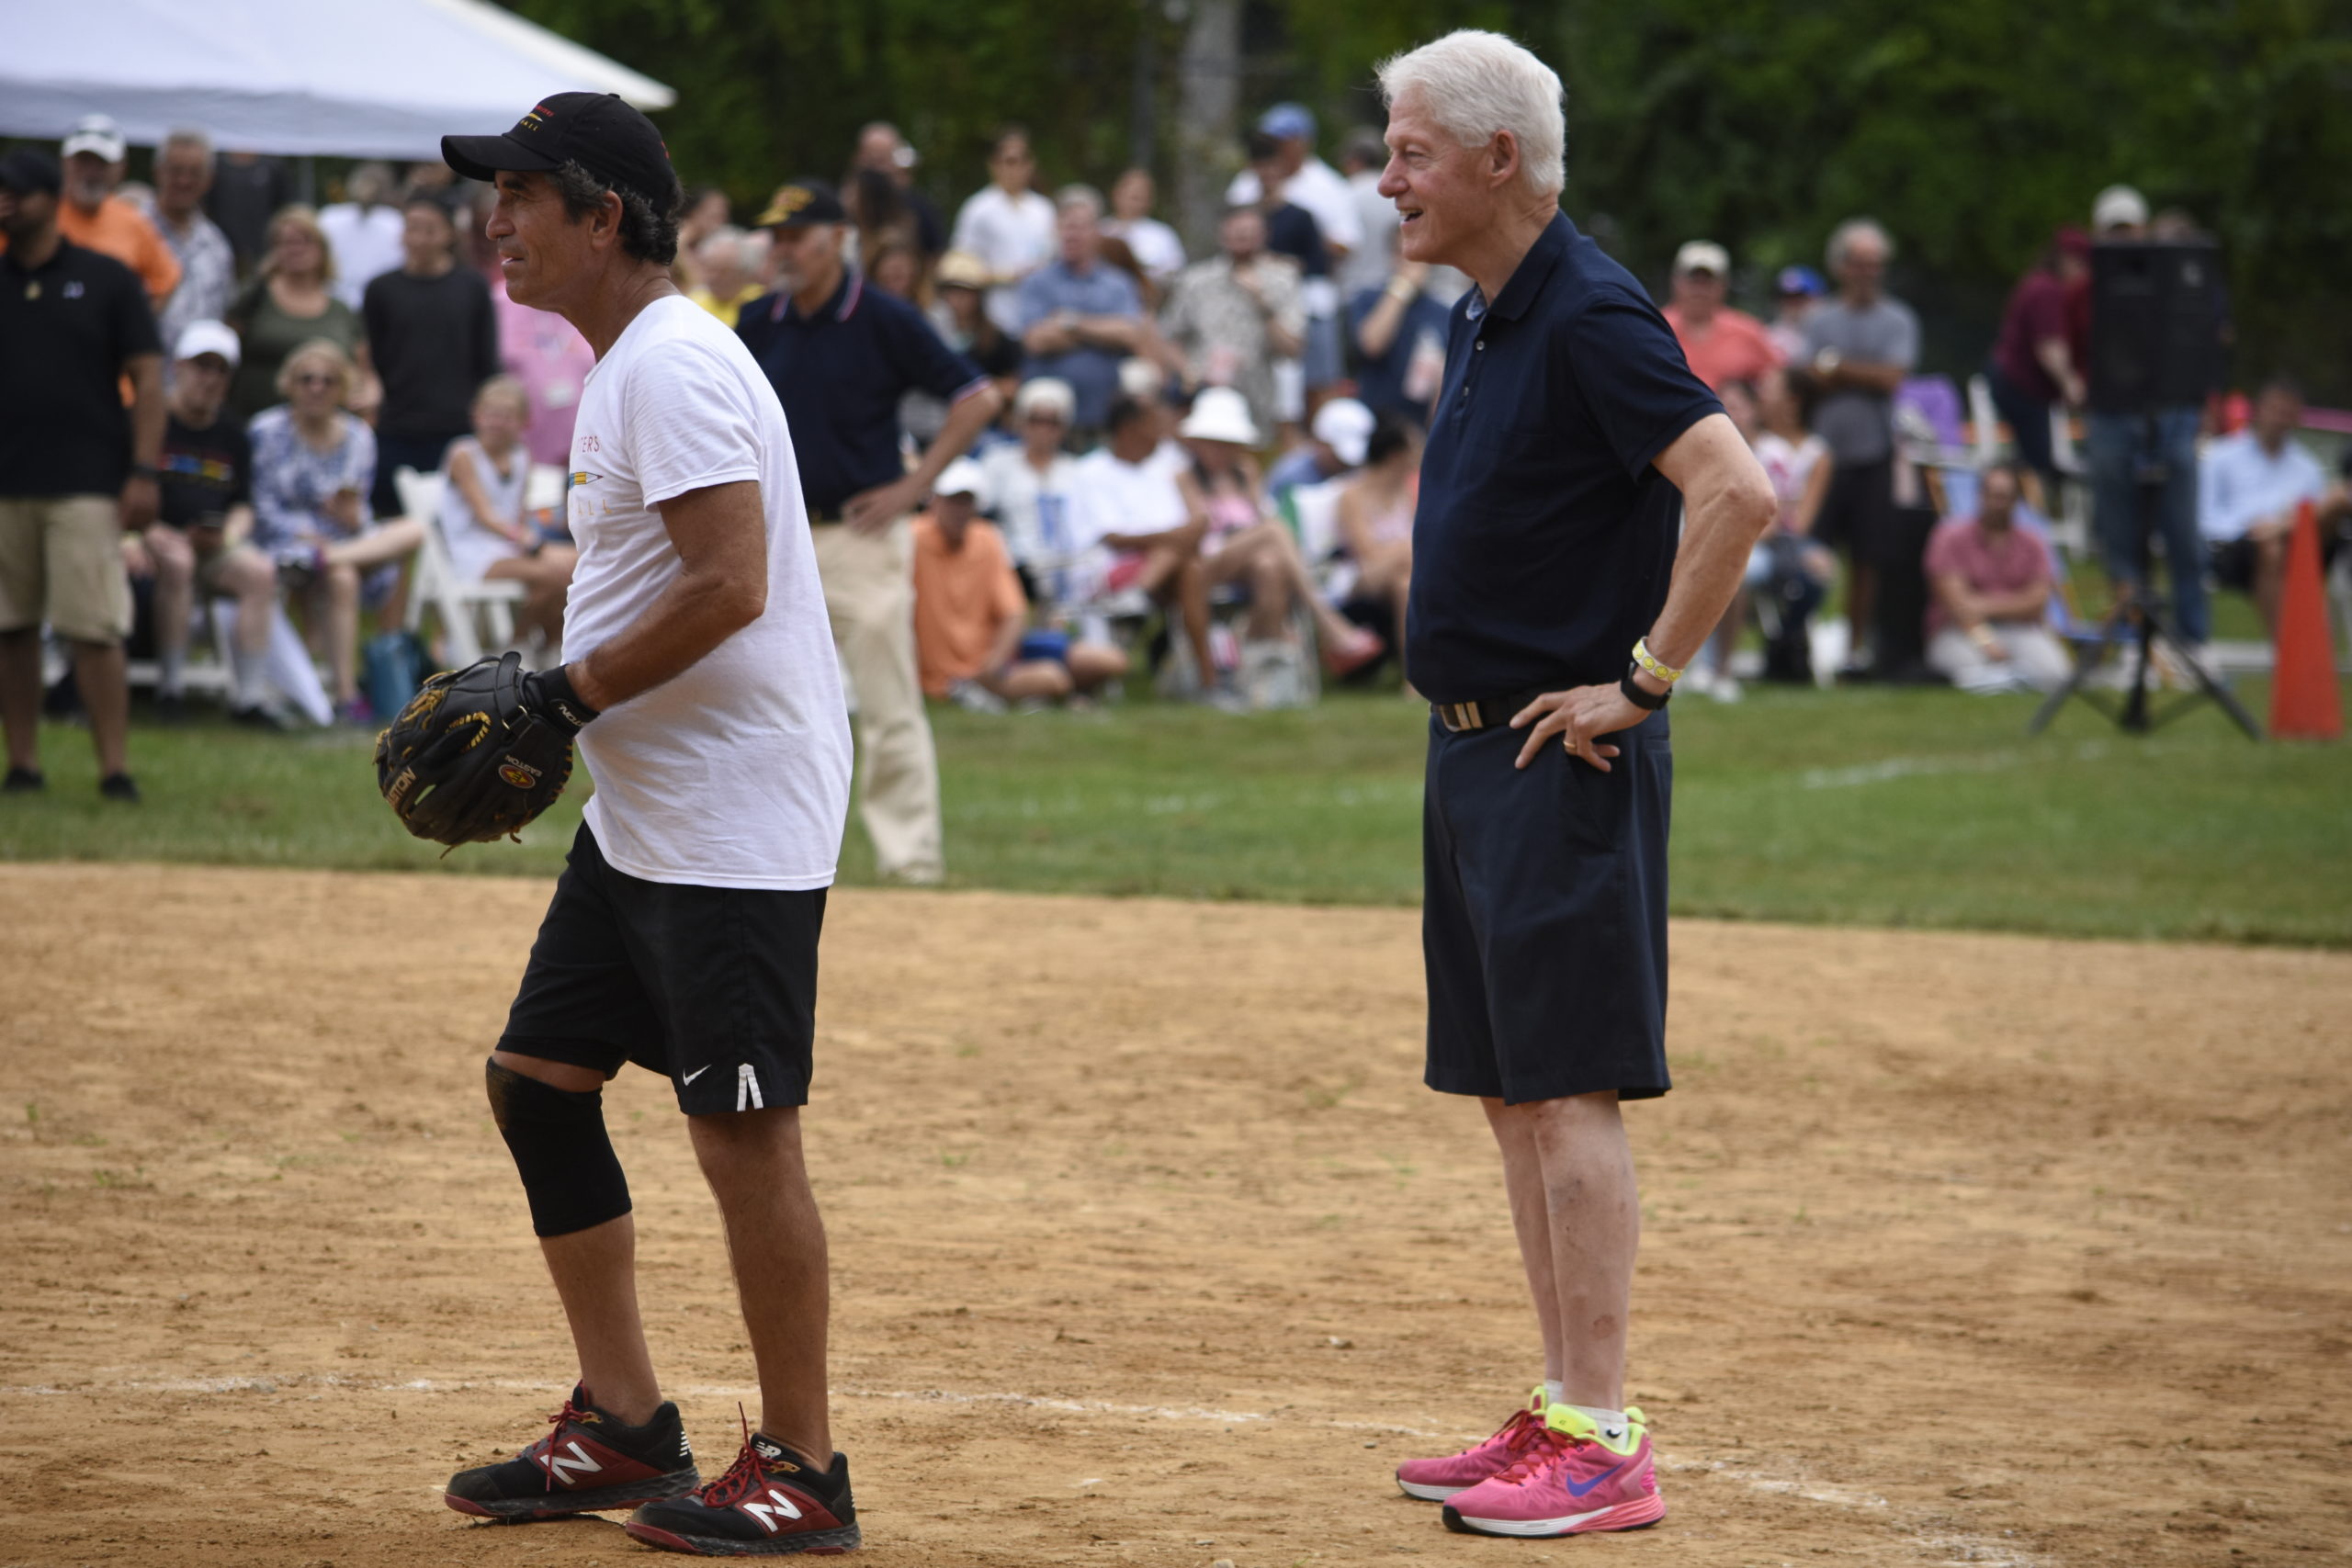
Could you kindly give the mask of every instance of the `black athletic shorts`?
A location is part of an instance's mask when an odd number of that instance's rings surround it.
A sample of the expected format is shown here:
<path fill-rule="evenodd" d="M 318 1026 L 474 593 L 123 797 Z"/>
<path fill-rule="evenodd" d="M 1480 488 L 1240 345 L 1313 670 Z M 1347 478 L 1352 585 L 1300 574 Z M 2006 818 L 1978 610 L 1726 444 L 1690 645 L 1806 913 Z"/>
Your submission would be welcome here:
<path fill-rule="evenodd" d="M 614 1074 L 628 1061 L 671 1077 L 682 1112 L 699 1114 L 805 1104 L 810 1081 L 819 942 L 827 891 L 741 889 L 649 882 L 613 869 L 583 821 L 532 950 L 499 1050 Z"/>
<path fill-rule="evenodd" d="M 1889 548 L 1894 512 L 1893 491 L 1893 459 L 1889 457 L 1872 462 L 1835 468 L 1811 536 L 1832 548 L 1843 548 L 1852 562 L 1875 566 L 1882 563 Z"/>
<path fill-rule="evenodd" d="M 1607 774 L 1569 756 L 1555 739 L 1523 772 L 1512 766 L 1526 734 L 1503 726 L 1453 734 L 1433 718 L 1425 786 L 1423 938 L 1429 1005 L 1426 1083 L 1433 1089 L 1521 1103 L 1614 1089 L 1623 1099 L 1656 1097 L 1670 1088 L 1662 1037 L 1667 997 L 1667 848 L 1672 770 L 1668 720 L 1664 711 L 1602 740 L 1621 748 Z"/>
<path fill-rule="evenodd" d="M 2241 536 L 2233 539 L 2208 541 L 2209 561 L 2211 575 L 2220 587 L 2243 592 L 2252 591 L 2255 581 L 2258 546 L 2249 537 Z"/>

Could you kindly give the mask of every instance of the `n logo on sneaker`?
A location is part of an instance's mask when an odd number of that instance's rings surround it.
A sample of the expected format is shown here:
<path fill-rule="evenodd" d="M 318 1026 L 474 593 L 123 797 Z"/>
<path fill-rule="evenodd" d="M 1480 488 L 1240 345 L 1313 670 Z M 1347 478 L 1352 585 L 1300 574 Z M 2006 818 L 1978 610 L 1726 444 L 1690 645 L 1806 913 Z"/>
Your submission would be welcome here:
<path fill-rule="evenodd" d="M 742 1511 L 757 1519 L 771 1535 L 783 1529 L 783 1520 L 797 1520 L 803 1517 L 801 1510 L 780 1488 L 771 1485 L 761 1501 L 744 1501 L 740 1506 Z"/>
<path fill-rule="evenodd" d="M 586 1453 L 580 1443 L 575 1440 L 565 1445 L 571 1456 L 568 1459 L 549 1449 L 546 1463 L 551 1477 L 560 1483 L 571 1484 L 576 1473 L 593 1473 L 602 1472 L 601 1464 Z"/>

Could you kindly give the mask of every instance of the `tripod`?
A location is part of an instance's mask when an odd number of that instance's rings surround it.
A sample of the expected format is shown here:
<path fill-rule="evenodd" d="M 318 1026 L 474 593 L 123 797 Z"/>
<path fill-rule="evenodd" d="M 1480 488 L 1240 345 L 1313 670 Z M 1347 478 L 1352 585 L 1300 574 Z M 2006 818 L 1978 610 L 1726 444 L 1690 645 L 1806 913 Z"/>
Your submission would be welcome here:
<path fill-rule="evenodd" d="M 2096 647 L 2065 685 L 2051 694 L 2029 722 L 2028 736 L 2041 734 L 2068 698 L 2077 698 L 2109 717 L 2125 733 L 2144 734 L 2194 708 L 2200 701 L 2212 700 L 2253 741 L 2262 739 L 2260 728 L 2229 690 L 2217 681 L 2193 651 L 2168 630 L 2163 596 L 2151 587 L 2154 513 L 2172 472 L 2160 455 L 2154 412 L 2143 415 L 2146 457 L 2135 472 L 2134 567 L 2132 584 L 2108 616 Z M 2152 711 L 2150 686 L 2154 649 L 2159 645 L 2194 677 L 2198 689 L 2161 713 Z M 2131 675 L 2120 703 L 2112 705 L 2088 684 L 2114 651 L 2132 660 Z M 2173 574 L 2202 570 L 2201 560 L 2167 562 Z"/>

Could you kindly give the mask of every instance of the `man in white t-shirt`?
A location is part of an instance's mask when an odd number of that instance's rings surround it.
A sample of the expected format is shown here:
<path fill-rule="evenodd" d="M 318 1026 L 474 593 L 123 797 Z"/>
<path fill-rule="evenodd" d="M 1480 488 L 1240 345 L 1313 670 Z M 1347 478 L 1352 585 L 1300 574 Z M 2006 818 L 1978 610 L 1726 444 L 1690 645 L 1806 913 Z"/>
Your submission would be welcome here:
<path fill-rule="evenodd" d="M 1000 134 L 988 161 L 992 182 L 967 199 L 958 212 L 949 248 L 978 255 L 989 270 L 989 286 L 985 308 L 1001 331 L 1018 337 L 1023 326 L 1015 292 L 1021 280 L 1054 257 L 1057 247 L 1057 216 L 1054 203 L 1032 187 L 1035 163 L 1026 130 L 1010 127 Z"/>
<path fill-rule="evenodd" d="M 509 1460 L 454 1476 L 445 1500 L 471 1516 L 526 1520 L 635 1506 L 628 1533 L 655 1547 L 706 1555 L 833 1551 L 858 1544 L 846 1460 L 831 1444 L 825 1369 L 828 1282 L 824 1235 L 803 1162 L 798 1119 L 810 1077 L 818 941 L 844 823 L 852 757 L 844 707 L 790 437 L 778 400 L 742 344 L 671 283 L 682 192 L 655 128 L 616 96 L 569 92 L 540 101 L 505 135 L 445 137 L 443 156 L 459 174 L 496 183 L 498 200 L 488 228 L 512 299 L 564 316 L 595 350 L 575 421 L 568 513 L 580 553 L 565 623 L 565 666 L 527 679 L 526 702 L 539 716 L 575 731 L 596 786 L 486 1075 L 493 1115 L 521 1174 L 536 1230 L 575 1342 L 582 1378 L 545 1436 Z M 637 1305 L 630 1199 L 603 1122 L 600 1088 L 630 1060 L 669 1077 L 723 1224 L 759 1381 L 762 1419 L 724 1478 L 703 1487 L 675 1405 L 662 1400 Z"/>
<path fill-rule="evenodd" d="M 355 167 L 345 184 L 351 199 L 324 207 L 318 214 L 319 227 L 327 238 L 336 265 L 333 292 L 355 311 L 362 309 L 367 284 L 377 276 L 401 268 L 405 258 L 403 210 L 395 198 L 394 177 L 388 164 L 368 162 Z"/>
<path fill-rule="evenodd" d="M 1208 523 L 1200 491 L 1190 474 L 1169 461 L 1159 443 L 1157 412 L 1142 400 L 1123 393 L 1111 403 L 1103 445 L 1074 463 L 1067 482 L 1069 527 L 1080 558 L 1074 573 L 1079 598 L 1096 603 L 1138 590 L 1180 617 L 1199 672 L 1215 671 L 1208 642 L 1208 582 L 1199 551 Z M 1215 694 L 1204 676 L 1200 694 Z"/>

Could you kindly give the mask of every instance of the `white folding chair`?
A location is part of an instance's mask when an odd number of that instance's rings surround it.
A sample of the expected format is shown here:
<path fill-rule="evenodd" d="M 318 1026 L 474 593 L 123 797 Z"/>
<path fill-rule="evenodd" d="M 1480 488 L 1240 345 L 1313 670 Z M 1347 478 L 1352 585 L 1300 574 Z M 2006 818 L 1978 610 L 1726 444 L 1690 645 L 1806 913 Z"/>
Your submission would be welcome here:
<path fill-rule="evenodd" d="M 511 606 L 526 597 L 523 584 L 506 580 L 463 580 L 458 575 L 440 534 L 439 513 L 445 481 L 439 474 L 425 475 L 405 466 L 395 471 L 394 481 L 405 515 L 425 521 L 424 541 L 419 549 L 406 612 L 406 629 L 416 632 L 428 604 L 435 611 L 447 641 L 445 655 L 455 668 L 470 664 L 491 650 L 503 650 L 515 645 Z"/>

